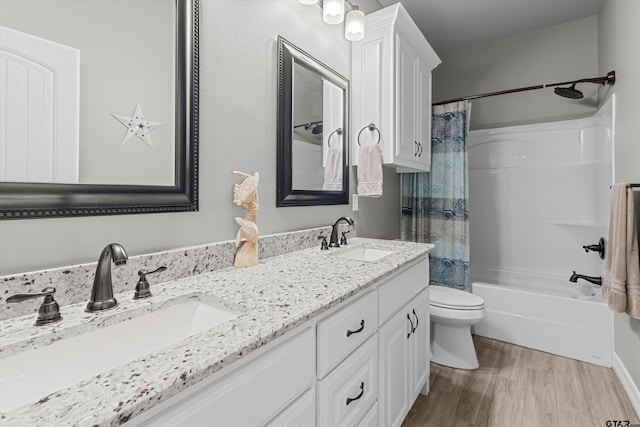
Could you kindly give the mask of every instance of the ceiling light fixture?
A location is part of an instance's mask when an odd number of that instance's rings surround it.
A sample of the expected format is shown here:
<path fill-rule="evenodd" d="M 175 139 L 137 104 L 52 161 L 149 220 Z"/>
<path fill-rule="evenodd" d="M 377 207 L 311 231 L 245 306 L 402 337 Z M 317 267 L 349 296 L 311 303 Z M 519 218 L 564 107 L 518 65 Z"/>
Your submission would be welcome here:
<path fill-rule="evenodd" d="M 332 25 L 341 24 L 344 20 L 345 9 L 344 0 L 323 0 L 323 21 L 328 24 Z"/>
<path fill-rule="evenodd" d="M 305 5 L 317 5 L 323 9 L 323 21 L 328 24 L 333 25 L 339 24 L 345 21 L 345 39 L 352 41 L 358 41 L 364 39 L 365 14 L 360 10 L 358 6 L 353 4 L 351 0 L 298 0 L 299 3 Z M 345 3 L 352 9 L 347 13 L 345 19 Z"/>
<path fill-rule="evenodd" d="M 350 41 L 355 41 L 362 40 L 364 36 L 365 14 L 361 11 L 360 11 L 358 6 L 354 5 L 351 11 L 348 12 L 346 16 L 345 31 L 345 38 Z"/>

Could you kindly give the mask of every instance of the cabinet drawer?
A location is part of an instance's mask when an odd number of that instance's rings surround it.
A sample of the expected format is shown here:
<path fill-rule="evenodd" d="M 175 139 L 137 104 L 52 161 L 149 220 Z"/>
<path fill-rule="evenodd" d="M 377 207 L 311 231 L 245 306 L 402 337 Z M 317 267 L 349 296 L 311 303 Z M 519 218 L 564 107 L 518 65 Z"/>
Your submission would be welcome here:
<path fill-rule="evenodd" d="M 214 424 L 221 426 L 252 426 L 263 425 L 295 400 L 313 385 L 314 377 L 314 360 L 315 350 L 314 329 L 306 328 L 259 357 L 173 405 L 140 425 L 148 426 L 206 426 Z"/>
<path fill-rule="evenodd" d="M 417 294 L 428 285 L 429 279 L 429 266 L 428 259 L 426 257 L 404 271 L 392 277 L 378 288 L 379 296 L 379 324 L 381 325 L 411 300 Z"/>
<path fill-rule="evenodd" d="M 368 412 L 358 426 L 359 427 L 378 427 L 378 403 L 376 402 L 369 412 Z"/>
<path fill-rule="evenodd" d="M 322 378 L 342 360 L 376 331 L 378 323 L 377 314 L 377 291 L 372 291 L 332 315 L 318 324 L 317 334 L 318 356 L 318 377 Z"/>
<path fill-rule="evenodd" d="M 324 379 L 318 382 L 318 427 L 336 427 L 357 426 L 377 400 L 378 389 L 377 380 L 377 335 L 374 335 Z"/>
<path fill-rule="evenodd" d="M 290 427 L 311 426 L 315 425 L 315 387 L 308 390 L 288 407 L 266 425 L 266 427 Z"/>

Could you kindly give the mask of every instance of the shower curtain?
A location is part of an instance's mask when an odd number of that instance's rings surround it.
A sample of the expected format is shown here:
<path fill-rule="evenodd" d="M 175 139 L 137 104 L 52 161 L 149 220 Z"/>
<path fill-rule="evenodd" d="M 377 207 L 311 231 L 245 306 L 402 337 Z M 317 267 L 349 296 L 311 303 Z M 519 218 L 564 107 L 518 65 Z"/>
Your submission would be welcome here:
<path fill-rule="evenodd" d="M 468 214 L 467 208 L 468 192 L 467 151 L 465 144 L 470 105 L 467 101 L 433 107 L 431 153 L 431 173 L 410 173 L 402 174 L 402 205 L 401 236 L 403 240 L 432 243 L 436 248 L 430 255 L 430 284 L 452 287 L 469 291 L 469 275 Z"/>

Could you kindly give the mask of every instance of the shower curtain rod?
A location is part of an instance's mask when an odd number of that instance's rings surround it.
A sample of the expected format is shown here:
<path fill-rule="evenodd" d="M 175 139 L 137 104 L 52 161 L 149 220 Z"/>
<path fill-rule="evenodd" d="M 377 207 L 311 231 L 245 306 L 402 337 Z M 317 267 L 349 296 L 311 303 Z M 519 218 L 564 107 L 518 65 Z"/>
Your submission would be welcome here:
<path fill-rule="evenodd" d="M 551 87 L 582 83 L 613 84 L 615 83 L 615 71 L 610 71 L 606 76 L 593 78 L 582 79 L 557 83 L 543 84 L 500 91 L 486 93 L 462 97 L 433 103 L 432 106 L 443 105 L 449 103 L 469 100 L 500 95 L 547 88 L 547 87 Z"/>

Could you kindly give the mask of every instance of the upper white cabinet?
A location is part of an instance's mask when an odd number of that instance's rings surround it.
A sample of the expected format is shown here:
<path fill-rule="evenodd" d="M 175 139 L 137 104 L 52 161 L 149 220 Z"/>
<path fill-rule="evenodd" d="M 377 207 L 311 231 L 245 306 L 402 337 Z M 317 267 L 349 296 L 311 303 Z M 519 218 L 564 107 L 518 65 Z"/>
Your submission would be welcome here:
<path fill-rule="evenodd" d="M 380 144 L 384 165 L 396 166 L 397 172 L 422 172 L 430 170 L 431 82 L 431 71 L 441 62 L 400 2 L 366 15 L 366 30 L 364 40 L 352 43 L 352 165 L 358 165 L 358 144 Z"/>

